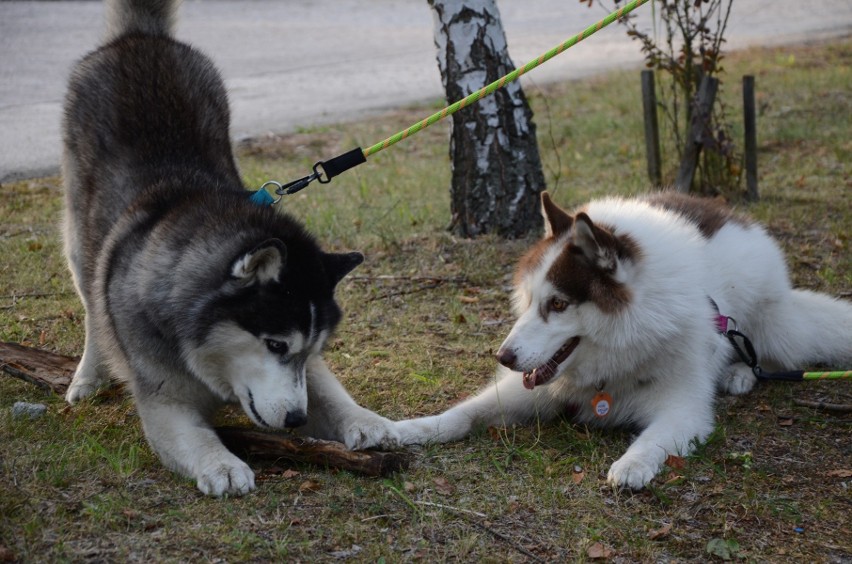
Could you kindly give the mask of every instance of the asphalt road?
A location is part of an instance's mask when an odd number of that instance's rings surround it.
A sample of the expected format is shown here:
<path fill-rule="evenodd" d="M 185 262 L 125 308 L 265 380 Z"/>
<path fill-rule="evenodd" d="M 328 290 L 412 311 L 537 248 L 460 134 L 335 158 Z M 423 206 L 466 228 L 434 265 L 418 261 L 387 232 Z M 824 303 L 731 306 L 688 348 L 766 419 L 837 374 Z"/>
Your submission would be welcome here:
<path fill-rule="evenodd" d="M 427 0 L 184 0 L 177 35 L 210 55 L 223 73 L 232 103 L 232 135 L 236 140 L 311 126 L 357 119 L 420 101 L 439 99 L 442 91 L 432 36 L 432 16 Z M 97 45 L 102 29 L 102 3 L 93 1 L 0 1 L 0 182 L 57 173 L 61 150 L 60 127 L 62 99 L 72 63 Z M 817 38 L 849 35 L 852 30 L 852 3 L 848 0 L 735 0 L 727 37 L 727 48 L 799 42 Z M 516 66 L 527 62 L 603 17 L 604 10 L 571 0 L 498 0 L 511 54 Z M 623 29 L 613 25 L 530 73 L 523 79 L 526 85 L 580 77 L 618 67 L 641 64 L 640 46 L 626 37 Z M 650 28 L 651 6 L 637 8 L 643 24 Z"/>

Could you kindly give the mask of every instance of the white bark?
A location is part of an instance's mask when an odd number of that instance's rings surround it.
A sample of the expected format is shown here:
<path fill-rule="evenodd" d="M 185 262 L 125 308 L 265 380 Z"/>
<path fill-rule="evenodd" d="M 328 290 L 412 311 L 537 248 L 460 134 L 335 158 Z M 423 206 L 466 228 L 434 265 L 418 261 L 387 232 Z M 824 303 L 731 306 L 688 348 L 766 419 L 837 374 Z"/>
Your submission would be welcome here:
<path fill-rule="evenodd" d="M 538 195 L 545 187 L 531 113 L 519 82 L 515 81 L 475 104 L 454 114 L 450 152 L 452 157 L 453 177 L 451 190 L 454 231 L 462 236 L 475 236 L 489 232 L 511 237 L 521 236 L 539 227 Z M 434 32 L 439 67 L 449 103 L 455 102 L 514 70 L 495 0 L 429 0 L 434 16 Z"/>

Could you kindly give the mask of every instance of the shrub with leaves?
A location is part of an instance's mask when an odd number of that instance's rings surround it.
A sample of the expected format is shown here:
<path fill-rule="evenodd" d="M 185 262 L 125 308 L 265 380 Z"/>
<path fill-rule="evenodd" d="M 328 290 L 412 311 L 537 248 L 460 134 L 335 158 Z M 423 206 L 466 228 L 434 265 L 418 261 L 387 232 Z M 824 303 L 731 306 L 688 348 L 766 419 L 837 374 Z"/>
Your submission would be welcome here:
<path fill-rule="evenodd" d="M 667 132 L 663 154 L 669 172 L 667 176 L 671 181 L 680 162 L 687 139 L 701 81 L 704 76 L 718 78 L 721 91 L 721 85 L 724 35 L 730 15 L 733 0 L 654 0 L 651 4 L 654 11 L 653 31 L 643 31 L 637 26 L 635 13 L 628 14 L 620 22 L 628 28 L 628 36 L 640 42 L 647 67 L 656 71 L 658 86 L 657 102 L 663 116 L 663 130 Z M 742 156 L 738 153 L 732 137 L 721 95 L 717 95 L 709 122 L 704 124 L 703 151 L 694 185 L 697 191 L 706 194 L 722 194 L 731 197 L 736 191 L 740 181 Z M 580 0 L 592 6 L 592 0 Z M 616 6 L 624 0 L 615 0 Z M 604 6 L 606 0 L 598 0 Z"/>

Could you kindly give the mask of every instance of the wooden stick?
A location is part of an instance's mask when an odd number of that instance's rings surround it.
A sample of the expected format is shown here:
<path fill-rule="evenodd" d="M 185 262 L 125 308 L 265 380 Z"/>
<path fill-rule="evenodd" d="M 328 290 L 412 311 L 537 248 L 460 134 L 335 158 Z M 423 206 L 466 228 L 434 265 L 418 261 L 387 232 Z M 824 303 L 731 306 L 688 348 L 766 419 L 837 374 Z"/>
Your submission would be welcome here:
<path fill-rule="evenodd" d="M 805 400 L 795 399 L 793 401 L 795 405 L 828 411 L 844 413 L 852 412 L 852 404 L 837 404 Z"/>
<path fill-rule="evenodd" d="M 238 427 L 216 427 L 216 432 L 227 448 L 239 456 L 255 456 L 265 458 L 282 458 L 296 462 L 336 468 L 355 472 L 371 476 L 385 476 L 407 468 L 410 461 L 404 452 L 385 452 L 369 450 L 359 451 L 348 450 L 342 443 L 337 442 L 288 436 L 278 433 Z"/>
<path fill-rule="evenodd" d="M 676 189 L 683 194 L 690 192 L 701 150 L 705 143 L 705 139 L 710 128 L 713 107 L 718 86 L 718 79 L 705 75 L 701 81 L 697 97 L 696 106 L 693 110 L 691 122 L 678 174 L 675 183 Z"/>
<path fill-rule="evenodd" d="M 250 455 L 265 458 L 284 458 L 295 462 L 342 469 L 373 476 L 384 476 L 407 468 L 410 461 L 406 452 L 384 452 L 372 450 L 350 451 L 342 443 L 286 436 L 280 433 L 245 428 L 227 427 L 216 427 L 216 431 L 225 446 L 240 456 Z M 21 379 L 61 395 L 65 394 L 80 358 L 61 355 L 12 343 L 0 342 L 0 371 Z"/>

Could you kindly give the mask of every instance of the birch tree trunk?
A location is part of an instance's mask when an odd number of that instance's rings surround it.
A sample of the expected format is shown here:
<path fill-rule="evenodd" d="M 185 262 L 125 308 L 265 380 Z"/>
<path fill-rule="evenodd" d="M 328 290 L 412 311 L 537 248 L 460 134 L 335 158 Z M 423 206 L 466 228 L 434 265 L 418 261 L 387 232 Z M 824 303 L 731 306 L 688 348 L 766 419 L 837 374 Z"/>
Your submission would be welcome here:
<path fill-rule="evenodd" d="M 469 107 L 454 114 L 450 150 L 452 162 L 451 205 L 453 233 L 469 238 L 491 232 L 511 239 L 540 229 L 539 195 L 544 189 L 544 179 L 531 111 L 519 82 L 515 81 Z M 514 70 L 495 0 L 428 0 L 434 15 L 434 32 L 438 62 L 448 102 L 453 103 Z"/>

